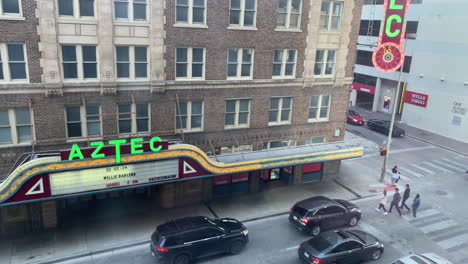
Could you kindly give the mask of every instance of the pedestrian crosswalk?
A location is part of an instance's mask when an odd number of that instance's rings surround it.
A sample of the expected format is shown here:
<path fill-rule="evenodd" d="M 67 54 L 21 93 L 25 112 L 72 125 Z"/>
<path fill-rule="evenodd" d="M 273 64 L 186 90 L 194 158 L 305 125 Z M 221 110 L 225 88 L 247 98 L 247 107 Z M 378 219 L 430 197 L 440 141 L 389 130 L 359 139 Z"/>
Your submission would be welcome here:
<path fill-rule="evenodd" d="M 444 158 L 433 160 L 428 160 L 415 163 L 399 164 L 398 169 L 400 171 L 402 180 L 416 180 L 422 178 L 426 176 L 434 176 L 452 174 L 456 174 L 465 173 L 468 168 L 468 157 L 459 155 L 451 158 Z M 388 172 L 390 175 L 390 168 Z"/>
<path fill-rule="evenodd" d="M 441 248 L 445 250 L 449 253 L 457 253 L 457 255 L 465 255 L 468 250 L 468 229 L 452 219 L 439 210 L 430 207 L 418 210 L 416 219 L 412 214 L 407 214 L 402 217 L 418 229 Z"/>

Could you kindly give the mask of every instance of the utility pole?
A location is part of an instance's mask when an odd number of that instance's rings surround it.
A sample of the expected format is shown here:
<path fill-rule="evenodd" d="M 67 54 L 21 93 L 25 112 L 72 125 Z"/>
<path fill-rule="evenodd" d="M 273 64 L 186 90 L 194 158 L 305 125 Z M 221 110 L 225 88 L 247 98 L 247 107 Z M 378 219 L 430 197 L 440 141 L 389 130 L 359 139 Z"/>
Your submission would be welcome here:
<path fill-rule="evenodd" d="M 389 133 L 387 141 L 387 147 L 386 154 L 385 154 L 380 178 L 380 182 L 384 182 L 386 170 L 386 165 L 390 150 L 390 147 L 392 140 L 393 129 L 395 120 L 396 113 L 398 106 L 400 90 L 400 88 L 402 80 L 402 73 L 404 65 L 404 63 L 403 62 L 400 69 L 399 78 L 396 91 L 396 95 L 395 100 L 393 104 L 392 112 L 391 125 L 390 123 Z M 406 43 L 405 41 L 405 45 L 406 47 Z"/>

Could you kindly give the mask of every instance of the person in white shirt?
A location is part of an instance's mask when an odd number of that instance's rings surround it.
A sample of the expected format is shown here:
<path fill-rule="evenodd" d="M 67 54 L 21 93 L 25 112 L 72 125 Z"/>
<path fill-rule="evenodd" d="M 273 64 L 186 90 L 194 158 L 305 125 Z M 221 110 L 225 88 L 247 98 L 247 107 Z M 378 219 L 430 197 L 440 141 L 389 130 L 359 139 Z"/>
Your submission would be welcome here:
<path fill-rule="evenodd" d="M 375 209 L 380 212 L 381 207 L 382 208 L 384 212 L 384 215 L 387 215 L 388 213 L 385 207 L 385 206 L 387 203 L 387 190 L 384 190 L 383 195 L 384 196 L 380 199 L 379 203 L 379 207 Z"/>

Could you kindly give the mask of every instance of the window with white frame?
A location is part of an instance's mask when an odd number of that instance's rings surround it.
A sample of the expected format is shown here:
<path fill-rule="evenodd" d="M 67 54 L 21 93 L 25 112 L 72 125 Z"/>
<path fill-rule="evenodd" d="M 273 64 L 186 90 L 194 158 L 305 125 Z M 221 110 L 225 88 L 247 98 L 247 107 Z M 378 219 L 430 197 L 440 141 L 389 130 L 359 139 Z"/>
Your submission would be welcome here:
<path fill-rule="evenodd" d="M 297 55 L 297 50 L 291 49 L 276 49 L 274 55 L 273 66 L 272 77 L 280 77 L 284 78 L 289 77 L 295 78 L 296 65 Z"/>
<path fill-rule="evenodd" d="M 320 28 L 326 30 L 339 30 L 341 25 L 341 19 L 344 2 L 340 1 L 324 1 L 322 2 L 321 11 L 320 24 Z"/>
<path fill-rule="evenodd" d="M 230 25 L 234 26 L 245 27 L 255 27 L 256 23 L 256 0 L 230 0 Z"/>
<path fill-rule="evenodd" d="M 23 15 L 20 13 L 22 12 L 21 7 L 21 0 L 4 0 L 0 1 L 0 17 L 3 16 L 19 16 Z"/>
<path fill-rule="evenodd" d="M 144 79 L 148 78 L 148 56 L 147 47 L 135 46 L 116 46 L 116 58 L 117 78 L 126 79 Z"/>
<path fill-rule="evenodd" d="M 138 21 L 147 21 L 147 0 L 114 0 L 114 15 L 115 19 L 121 20 Z"/>
<path fill-rule="evenodd" d="M 253 57 L 254 53 L 253 49 L 246 49 L 230 48 L 228 51 L 228 68 L 227 75 L 228 79 L 235 79 L 239 78 L 246 79 L 251 79 L 253 74 Z"/>
<path fill-rule="evenodd" d="M 32 141 L 32 128 L 30 112 L 29 108 L 19 108 L 15 109 L 0 109 L 0 145 L 19 144 L 24 143 L 28 143 Z"/>
<path fill-rule="evenodd" d="M 97 68 L 97 63 L 96 46 L 66 45 L 62 45 L 62 55 L 63 75 L 64 79 L 76 79 L 80 80 L 93 79 L 98 79 Z"/>
<path fill-rule="evenodd" d="M 94 17 L 95 4 L 95 0 L 58 0 L 58 8 L 59 16 L 67 16 L 76 18 L 85 17 Z"/>
<path fill-rule="evenodd" d="M 204 105 L 202 101 L 188 101 L 186 102 L 179 102 L 176 106 L 176 129 L 186 131 L 203 131 L 203 121 Z"/>
<path fill-rule="evenodd" d="M 176 79 L 204 79 L 204 73 L 205 69 L 204 65 L 205 57 L 205 48 L 191 48 L 177 47 L 176 50 Z"/>
<path fill-rule="evenodd" d="M 27 69 L 26 65 L 26 50 L 24 44 L 8 44 L 0 43 L 0 82 L 19 81 L 23 81 L 28 79 Z"/>
<path fill-rule="evenodd" d="M 336 54 L 336 50 L 317 50 L 316 53 L 316 57 L 314 71 L 314 75 L 317 76 L 332 76 L 334 73 L 335 60 Z"/>
<path fill-rule="evenodd" d="M 247 145 L 241 145 L 229 146 L 221 147 L 219 152 L 221 153 L 219 154 L 229 154 L 243 152 L 251 152 L 252 150 L 252 145 L 245 144 Z"/>
<path fill-rule="evenodd" d="M 330 95 L 313 95 L 315 96 L 311 96 L 311 98 L 309 110 L 309 114 L 308 118 L 310 122 L 317 121 L 327 121 L 329 118 L 330 105 L 331 97 Z"/>
<path fill-rule="evenodd" d="M 296 140 L 272 140 L 274 141 L 269 141 L 267 145 L 267 149 L 280 148 L 296 146 L 297 142 Z"/>
<path fill-rule="evenodd" d="M 82 137 L 95 136 L 101 136 L 101 114 L 99 105 L 87 105 L 85 106 L 72 106 L 66 107 L 67 136 L 69 138 Z"/>
<path fill-rule="evenodd" d="M 288 29 L 300 29 L 300 24 L 302 8 L 302 0 L 278 0 L 277 11 L 277 28 Z"/>
<path fill-rule="evenodd" d="M 205 0 L 176 0 L 176 23 L 181 24 L 206 24 L 206 11 Z"/>
<path fill-rule="evenodd" d="M 225 125 L 225 128 L 236 128 L 249 127 L 250 111 L 250 99 L 231 99 L 226 101 Z"/>
<path fill-rule="evenodd" d="M 149 123 L 150 125 L 150 121 L 149 104 L 118 104 L 118 111 L 119 115 L 118 119 L 119 133 L 121 134 L 130 133 L 149 132 L 150 130 Z"/>
<path fill-rule="evenodd" d="M 318 136 L 314 137 L 306 138 L 305 143 L 306 145 L 310 145 L 315 144 L 325 143 L 326 141 L 324 136 Z"/>
<path fill-rule="evenodd" d="M 292 99 L 292 97 L 273 97 L 275 98 L 271 98 L 270 102 L 269 119 L 269 125 L 288 124 L 292 123 L 291 122 Z"/>

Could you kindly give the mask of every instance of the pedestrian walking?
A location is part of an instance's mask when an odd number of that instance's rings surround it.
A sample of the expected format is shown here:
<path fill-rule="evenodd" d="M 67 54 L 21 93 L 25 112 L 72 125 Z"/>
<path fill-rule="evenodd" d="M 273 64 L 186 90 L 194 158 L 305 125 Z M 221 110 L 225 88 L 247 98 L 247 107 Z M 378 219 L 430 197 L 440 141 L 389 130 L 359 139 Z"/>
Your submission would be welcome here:
<path fill-rule="evenodd" d="M 390 214 L 392 211 L 393 207 L 395 207 L 401 217 L 401 212 L 399 206 L 398 207 L 400 200 L 401 202 L 401 196 L 398 188 L 395 188 L 395 194 L 393 195 L 393 199 L 392 199 L 389 211 Z"/>
<path fill-rule="evenodd" d="M 383 195 L 384 196 L 380 199 L 379 203 L 379 207 L 375 209 L 380 212 L 380 209 L 383 209 L 384 213 L 384 215 L 387 215 L 388 213 L 385 207 L 385 206 L 387 203 L 387 190 L 384 190 Z"/>
<path fill-rule="evenodd" d="M 398 181 L 400 178 L 400 173 L 397 169 L 397 168 L 396 164 L 392 170 L 392 172 L 391 181 L 392 185 L 396 185 L 394 184 L 398 183 Z"/>
<path fill-rule="evenodd" d="M 406 184 L 406 188 L 403 194 L 402 202 L 400 208 L 401 209 L 403 209 L 404 206 L 409 212 L 410 210 L 410 208 L 406 205 L 406 201 L 409 199 L 410 193 L 410 185 L 408 184 Z"/>
<path fill-rule="evenodd" d="M 420 203 L 420 196 L 418 193 L 414 199 L 412 206 L 413 212 L 413 217 L 416 218 L 416 214 L 418 207 L 419 209 Z"/>

